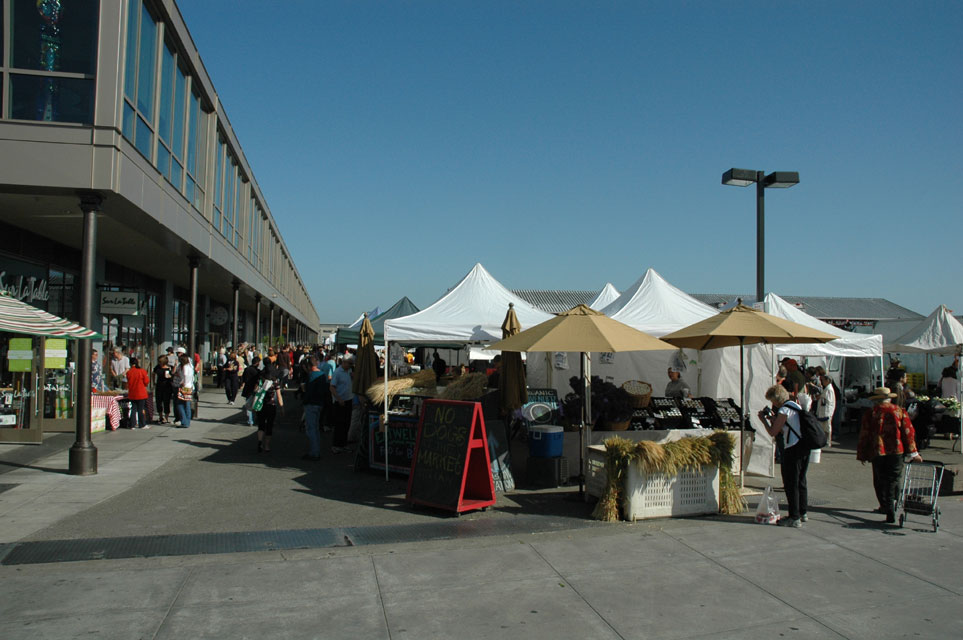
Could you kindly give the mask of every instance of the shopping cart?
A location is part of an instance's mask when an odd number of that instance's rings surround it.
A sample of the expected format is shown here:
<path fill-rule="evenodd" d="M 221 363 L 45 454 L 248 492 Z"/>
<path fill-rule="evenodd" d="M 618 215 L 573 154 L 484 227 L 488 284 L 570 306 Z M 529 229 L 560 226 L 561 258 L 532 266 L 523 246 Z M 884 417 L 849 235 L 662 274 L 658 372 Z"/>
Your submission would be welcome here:
<path fill-rule="evenodd" d="M 896 507 L 899 514 L 899 527 L 903 526 L 908 513 L 932 517 L 934 532 L 938 531 L 939 526 L 940 512 L 937 502 L 940 487 L 942 480 L 944 468 L 942 463 L 929 463 L 919 462 L 905 465 L 902 489 Z"/>

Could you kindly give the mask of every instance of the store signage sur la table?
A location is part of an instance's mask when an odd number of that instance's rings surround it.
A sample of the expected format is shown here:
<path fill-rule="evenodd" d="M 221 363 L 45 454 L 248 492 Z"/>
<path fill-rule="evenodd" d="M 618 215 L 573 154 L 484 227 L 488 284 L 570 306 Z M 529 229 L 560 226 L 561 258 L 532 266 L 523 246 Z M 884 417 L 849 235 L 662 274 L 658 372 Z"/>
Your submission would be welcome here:
<path fill-rule="evenodd" d="M 30 304 L 34 304 L 39 301 L 46 302 L 49 298 L 48 284 L 46 279 L 40 278 L 35 276 L 11 275 L 5 271 L 0 271 L 0 292 L 4 292 L 16 299 Z"/>
<path fill-rule="evenodd" d="M 137 315 L 139 308 L 139 292 L 111 291 L 102 291 L 100 295 L 100 313 L 104 315 Z"/>

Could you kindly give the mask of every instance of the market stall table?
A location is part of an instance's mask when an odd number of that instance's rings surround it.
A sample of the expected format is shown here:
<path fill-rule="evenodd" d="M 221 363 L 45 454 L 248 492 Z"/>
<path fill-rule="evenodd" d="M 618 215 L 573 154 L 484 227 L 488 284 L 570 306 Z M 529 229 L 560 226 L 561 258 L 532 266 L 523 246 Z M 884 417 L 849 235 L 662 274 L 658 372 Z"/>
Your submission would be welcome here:
<path fill-rule="evenodd" d="M 122 411 L 119 400 L 128 400 L 126 396 L 122 395 L 98 394 L 92 394 L 91 399 L 91 406 L 92 418 L 97 418 L 94 414 L 94 409 L 101 409 L 106 410 L 107 422 L 107 429 L 112 431 L 119 428 L 122 415 Z M 146 411 L 148 424 L 153 422 L 154 408 L 153 397 L 149 396 L 146 400 Z"/>

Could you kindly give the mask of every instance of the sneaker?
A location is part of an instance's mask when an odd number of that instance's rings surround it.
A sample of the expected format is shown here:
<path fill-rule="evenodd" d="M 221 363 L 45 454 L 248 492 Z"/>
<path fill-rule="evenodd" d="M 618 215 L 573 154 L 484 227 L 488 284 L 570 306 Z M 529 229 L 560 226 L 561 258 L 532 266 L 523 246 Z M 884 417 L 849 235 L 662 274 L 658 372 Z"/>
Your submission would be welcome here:
<path fill-rule="evenodd" d="M 142 427 L 142 428 L 146 430 L 151 428 L 149 424 Z"/>
<path fill-rule="evenodd" d="M 801 515 L 800 519 L 802 523 L 808 522 L 809 518 L 807 513 L 806 515 L 805 513 Z"/>
<path fill-rule="evenodd" d="M 802 526 L 802 520 L 800 519 L 792 519 L 794 520 L 790 520 L 789 526 L 793 528 L 801 528 Z"/>

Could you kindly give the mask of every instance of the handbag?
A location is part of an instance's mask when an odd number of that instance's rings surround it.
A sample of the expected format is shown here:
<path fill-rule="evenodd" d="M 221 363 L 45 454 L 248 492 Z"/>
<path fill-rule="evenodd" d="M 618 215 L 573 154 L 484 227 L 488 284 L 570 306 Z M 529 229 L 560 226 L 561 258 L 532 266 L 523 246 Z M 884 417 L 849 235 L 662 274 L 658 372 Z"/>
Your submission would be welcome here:
<path fill-rule="evenodd" d="M 266 395 L 272 384 L 272 380 L 263 380 L 259 382 L 254 394 L 254 401 L 252 405 L 252 411 L 259 411 L 262 409 Z"/>
<path fill-rule="evenodd" d="M 182 401 L 191 401 L 193 398 L 193 389 L 190 387 L 182 387 L 184 386 L 178 388 L 177 393 L 177 398 Z"/>

